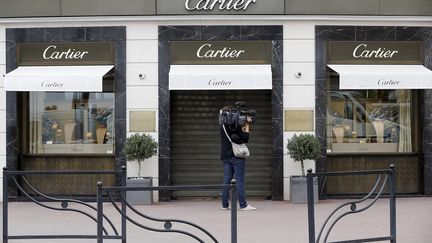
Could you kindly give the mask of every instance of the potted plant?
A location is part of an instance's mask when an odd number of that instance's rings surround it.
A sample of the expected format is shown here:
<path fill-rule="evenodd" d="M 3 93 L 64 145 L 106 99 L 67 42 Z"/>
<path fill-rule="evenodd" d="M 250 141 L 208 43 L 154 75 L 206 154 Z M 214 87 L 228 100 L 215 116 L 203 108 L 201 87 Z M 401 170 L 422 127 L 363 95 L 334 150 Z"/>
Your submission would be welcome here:
<path fill-rule="evenodd" d="M 138 177 L 128 177 L 126 182 L 126 186 L 137 187 L 145 187 L 152 186 L 152 177 L 141 177 L 141 170 L 143 161 L 157 154 L 158 143 L 149 135 L 145 134 L 139 134 L 137 133 L 127 138 L 124 147 L 124 151 L 127 160 L 132 161 L 136 161 L 138 164 Z M 152 191 L 128 191 L 126 196 L 129 203 L 136 205 L 145 204 L 151 204 L 153 200 L 152 194 L 153 195 Z"/>
<path fill-rule="evenodd" d="M 306 160 L 311 160 L 315 161 L 319 158 L 320 154 L 320 143 L 318 139 L 314 136 L 310 134 L 300 134 L 299 136 L 295 135 L 290 139 L 288 141 L 287 148 L 289 152 L 291 158 L 296 161 L 301 163 L 301 176 L 290 176 L 290 201 L 293 203 L 307 203 L 307 180 L 305 175 L 304 162 Z M 315 176 L 314 181 L 314 201 L 317 202 L 318 198 L 318 186 L 317 179 Z"/>

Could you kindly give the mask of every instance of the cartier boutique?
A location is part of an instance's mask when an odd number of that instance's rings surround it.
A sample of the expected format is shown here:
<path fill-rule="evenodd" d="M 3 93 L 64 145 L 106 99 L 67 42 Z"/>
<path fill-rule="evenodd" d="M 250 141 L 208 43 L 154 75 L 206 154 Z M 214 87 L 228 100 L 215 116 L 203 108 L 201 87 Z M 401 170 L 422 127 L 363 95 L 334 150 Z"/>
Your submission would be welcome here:
<path fill-rule="evenodd" d="M 8 156 L 8 167 L 26 170 L 111 170 L 115 168 L 117 147 L 116 142 L 118 129 L 116 119 L 116 97 L 118 79 L 115 41 L 111 40 L 94 42 L 71 42 L 74 40 L 65 41 L 54 35 L 55 29 L 45 29 L 46 32 L 54 32 L 51 37 L 59 41 L 40 42 L 40 38 L 35 34 L 27 42 L 20 41 L 19 37 L 31 33 L 44 33 L 38 29 L 18 29 L 8 32 L 8 37 L 17 41 L 10 50 L 7 61 L 8 71 L 5 76 L 4 87 L 8 96 L 8 118 L 16 117 L 16 122 L 8 122 L 17 125 L 16 130 L 10 130 L 9 144 L 16 144 L 16 152 L 10 154 L 18 157 Z M 34 176 L 29 178 L 32 184 L 50 194 L 93 195 L 96 176 L 75 175 L 77 176 L 59 176 L 47 178 Z M 59 33 L 73 32 L 84 33 L 93 31 L 96 33 L 103 28 L 64 28 Z M 104 181 L 112 186 L 116 178 L 112 175 L 104 175 Z"/>
<path fill-rule="evenodd" d="M 282 121 L 282 58 L 283 54 L 282 41 L 282 26 L 159 26 L 159 33 L 159 185 L 191 185 L 218 184 L 223 176 L 223 169 L 220 163 L 220 135 L 218 120 L 220 109 L 227 105 L 235 107 L 237 101 L 243 101 L 245 105 L 242 110 L 256 110 L 258 115 L 253 126 L 252 137 L 247 145 L 255 154 L 248 159 L 248 172 L 245 176 L 248 184 L 245 189 L 249 196 L 265 198 L 283 198 L 283 179 L 279 169 L 282 164 L 282 126 L 278 126 Z M 192 191 L 182 192 L 178 191 L 169 194 L 162 191 L 159 195 L 162 200 L 183 197 L 218 197 L 220 192 L 208 191 Z M 191 37 L 184 33 L 194 33 Z"/>
<path fill-rule="evenodd" d="M 399 193 L 416 193 L 419 189 L 421 174 L 417 171 L 421 164 L 422 139 L 421 130 L 421 104 L 422 90 L 432 89 L 432 71 L 424 66 L 423 48 L 422 41 L 332 41 L 325 42 L 326 48 L 326 78 L 321 87 L 326 89 L 325 136 L 321 139 L 326 149 L 325 163 L 328 171 L 368 169 L 377 169 L 382 168 L 387 164 L 392 163 L 399 167 L 398 187 Z M 343 185 L 340 180 L 328 179 L 326 188 L 328 195 L 351 194 L 363 192 L 373 183 L 373 179 L 357 183 L 357 178 L 352 178 L 352 183 Z"/>
<path fill-rule="evenodd" d="M 327 153 L 403 153 L 412 152 L 417 149 L 413 139 L 415 112 L 415 94 L 414 89 L 432 89 L 432 71 L 423 66 L 421 42 L 337 42 L 333 41 L 328 43 L 328 65 L 330 73 L 327 113 L 328 124 L 327 128 L 328 140 Z"/>
<path fill-rule="evenodd" d="M 18 67 L 5 75 L 5 91 L 13 91 L 26 92 L 27 108 L 25 132 L 27 136 L 27 153 L 32 154 L 84 154 L 92 153 L 113 154 L 114 148 L 114 108 L 113 83 L 114 55 L 112 43 L 104 43 L 23 43 L 17 44 Z"/>
<path fill-rule="evenodd" d="M 249 147 L 254 148 L 255 156 L 248 160 L 251 173 L 245 177 L 250 181 L 248 190 L 251 195 L 263 197 L 269 197 L 272 191 L 270 178 L 272 149 L 262 149 L 267 144 L 271 144 L 272 135 L 271 114 L 272 68 L 271 70 L 272 45 L 271 41 L 172 41 L 170 45 L 169 88 L 171 108 L 170 114 L 171 118 L 170 128 L 171 136 L 171 160 L 170 181 L 171 185 L 194 184 L 218 184 L 222 176 L 220 164 L 220 137 L 218 123 L 218 115 L 221 108 L 227 105 L 235 106 L 236 101 L 243 101 L 246 106 L 240 109 L 256 109 L 258 114 L 254 129 L 264 134 L 258 139 L 251 140 Z M 170 197 L 199 196 L 218 196 L 218 192 L 208 192 L 174 192 Z"/>

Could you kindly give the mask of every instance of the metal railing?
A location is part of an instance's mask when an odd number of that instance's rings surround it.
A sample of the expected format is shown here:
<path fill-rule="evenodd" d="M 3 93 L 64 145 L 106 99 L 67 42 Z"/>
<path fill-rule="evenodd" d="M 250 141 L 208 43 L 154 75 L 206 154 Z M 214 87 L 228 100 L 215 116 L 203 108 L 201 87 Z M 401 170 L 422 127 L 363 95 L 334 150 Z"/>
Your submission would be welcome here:
<path fill-rule="evenodd" d="M 102 182 L 97 182 L 97 203 L 96 207 L 88 203 L 75 199 L 57 198 L 43 194 L 30 184 L 25 176 L 47 176 L 70 175 L 88 175 L 121 174 L 122 181 L 121 184 L 125 186 L 126 174 L 125 166 L 121 171 L 22 171 L 8 171 L 6 167 L 3 170 L 3 243 L 8 243 L 9 240 L 54 239 L 95 239 L 99 243 L 103 243 L 104 239 L 114 240 L 118 239 L 123 243 L 127 243 L 126 233 L 127 221 L 143 229 L 156 232 L 165 233 L 176 233 L 185 235 L 199 242 L 209 242 L 208 240 L 204 241 L 202 237 L 183 230 L 176 229 L 176 225 L 187 225 L 199 231 L 212 242 L 216 243 L 220 242 L 208 231 L 199 225 L 184 220 L 176 219 L 161 219 L 149 216 L 142 213 L 130 204 L 126 199 L 125 195 L 127 191 L 150 191 L 159 190 L 174 191 L 215 190 L 219 191 L 228 189 L 231 193 L 231 243 L 237 243 L 237 188 L 235 179 L 228 185 L 186 186 L 137 187 L 128 187 L 124 186 L 104 187 Z M 79 235 L 44 234 L 32 235 L 9 235 L 9 182 L 12 182 L 20 193 L 32 202 L 44 208 L 58 211 L 79 213 L 89 218 L 97 224 L 97 234 Z M 119 232 L 111 220 L 103 213 L 104 205 L 104 200 L 109 200 L 121 217 L 121 231 Z M 139 216 L 148 220 L 162 223 L 164 228 L 158 228 L 145 226 L 126 214 L 127 208 Z M 77 208 L 71 208 L 76 205 L 84 206 L 90 210 L 85 211 Z M 57 202 L 61 204 L 58 207 L 48 204 L 48 202 Z M 105 222 L 109 225 L 108 230 L 104 225 Z M 26 187 L 27 191 L 23 188 Z"/>
<path fill-rule="evenodd" d="M 103 175 L 118 174 L 122 172 L 111 170 L 97 171 L 82 170 L 72 171 L 8 171 L 6 167 L 3 170 L 3 243 L 8 243 L 9 240 L 17 240 L 21 239 L 25 240 L 38 239 L 97 239 L 97 234 L 91 235 L 63 235 L 59 234 L 55 235 L 49 234 L 27 235 L 9 235 L 9 182 L 12 182 L 14 187 L 26 198 L 32 202 L 44 208 L 57 211 L 70 212 L 74 212 L 85 216 L 93 221 L 97 224 L 98 222 L 97 213 L 98 209 L 94 206 L 90 204 L 80 200 L 64 198 L 60 198 L 49 196 L 41 192 L 31 185 L 25 176 L 52 176 L 93 175 Z M 117 239 L 122 239 L 113 223 L 106 215 L 102 215 L 102 220 L 105 220 L 110 226 L 110 231 L 114 234 L 110 237 Z M 90 212 L 73 207 L 80 205 L 90 210 Z M 49 202 L 61 203 L 59 206 L 53 206 Z M 105 234 L 109 234 L 107 229 L 103 227 Z M 27 191 L 23 188 L 28 188 Z"/>
<path fill-rule="evenodd" d="M 308 169 L 307 180 L 308 218 L 309 243 L 318 243 L 322 242 L 327 243 L 330 234 L 335 225 L 343 218 L 348 215 L 359 213 L 363 212 L 371 207 L 383 194 L 385 186 L 388 186 L 388 190 L 390 214 L 389 220 L 390 224 L 390 234 L 386 236 L 338 241 L 331 242 L 333 243 L 355 243 L 366 242 L 389 241 L 392 243 L 396 243 L 396 203 L 395 196 L 396 190 L 395 173 L 395 169 L 394 165 L 390 165 L 390 169 L 384 170 L 357 171 L 349 172 L 334 172 L 312 173 L 312 169 Z M 313 178 L 323 176 L 323 177 L 332 176 L 365 176 L 367 175 L 377 175 L 376 181 L 372 189 L 367 195 L 360 199 L 344 203 L 331 212 L 321 227 L 317 237 L 315 237 L 315 218 L 314 199 Z M 362 207 L 357 206 L 361 203 L 365 203 L 369 199 L 371 199 L 369 203 Z"/>
<path fill-rule="evenodd" d="M 152 217 L 144 214 L 138 210 L 126 200 L 125 195 L 126 191 L 179 191 L 184 191 L 205 190 L 210 191 L 227 189 L 231 191 L 231 243 L 237 243 L 237 190 L 236 181 L 233 179 L 230 185 L 218 185 L 196 186 L 170 186 L 148 187 L 104 187 L 102 182 L 98 182 L 97 200 L 98 216 L 98 222 L 102 223 L 98 224 L 97 233 L 98 237 L 97 243 L 103 243 L 103 239 L 111 239 L 103 234 L 103 220 L 102 222 L 103 212 L 103 201 L 102 201 L 104 194 L 108 197 L 115 209 L 122 216 L 122 228 L 126 228 L 126 220 L 142 229 L 162 233 L 176 233 L 185 235 L 200 243 L 209 242 L 220 243 L 209 231 L 194 223 L 188 221 L 177 219 L 165 219 Z M 129 209 L 140 217 L 148 220 L 161 223 L 161 228 L 158 228 L 146 226 L 140 223 L 135 219 L 127 215 L 126 210 Z M 184 230 L 176 229 L 176 226 L 188 225 L 202 233 L 209 240 L 204 240 L 203 237 Z M 113 197 L 115 193 L 120 195 L 120 200 L 121 206 L 119 206 Z"/>

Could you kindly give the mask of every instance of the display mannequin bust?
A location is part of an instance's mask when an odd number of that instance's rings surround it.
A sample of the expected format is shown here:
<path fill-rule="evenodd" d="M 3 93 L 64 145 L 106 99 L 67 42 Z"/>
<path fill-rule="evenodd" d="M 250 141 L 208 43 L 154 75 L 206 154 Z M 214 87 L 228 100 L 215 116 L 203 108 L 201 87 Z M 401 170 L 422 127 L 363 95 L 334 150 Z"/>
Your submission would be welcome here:
<path fill-rule="evenodd" d="M 336 143 L 343 143 L 344 135 L 344 128 L 339 126 L 336 126 L 332 128 L 332 130 L 334 134 L 336 139 Z"/>
<path fill-rule="evenodd" d="M 68 121 L 70 122 L 65 123 L 64 128 L 64 135 L 65 143 L 70 143 L 74 140 L 74 136 L 75 132 L 76 123 L 72 121 Z"/>
<path fill-rule="evenodd" d="M 104 142 L 107 130 L 108 129 L 104 126 L 100 126 L 96 128 L 96 134 L 97 144 L 103 144 Z"/>
<path fill-rule="evenodd" d="M 383 143 L 384 141 L 384 122 L 380 120 L 376 120 L 372 122 L 372 124 L 374 127 L 376 133 L 377 139 L 377 143 Z"/>

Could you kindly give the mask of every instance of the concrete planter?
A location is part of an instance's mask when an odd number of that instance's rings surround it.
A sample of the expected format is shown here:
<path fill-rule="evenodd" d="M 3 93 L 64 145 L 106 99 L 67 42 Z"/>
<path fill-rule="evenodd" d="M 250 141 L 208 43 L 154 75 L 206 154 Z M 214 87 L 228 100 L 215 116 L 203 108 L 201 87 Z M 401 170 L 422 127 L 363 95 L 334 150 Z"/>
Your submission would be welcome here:
<path fill-rule="evenodd" d="M 302 176 L 291 176 L 290 179 L 290 199 L 291 203 L 307 203 L 307 178 Z M 314 196 L 314 203 L 318 203 L 318 178 L 314 176 L 313 180 Z"/>
<path fill-rule="evenodd" d="M 126 196 L 127 201 L 132 205 L 151 205 L 153 201 L 153 193 L 150 189 L 150 191 L 127 191 Z M 129 187 L 151 187 L 152 185 L 152 177 L 128 177 L 126 181 L 126 186 Z"/>

